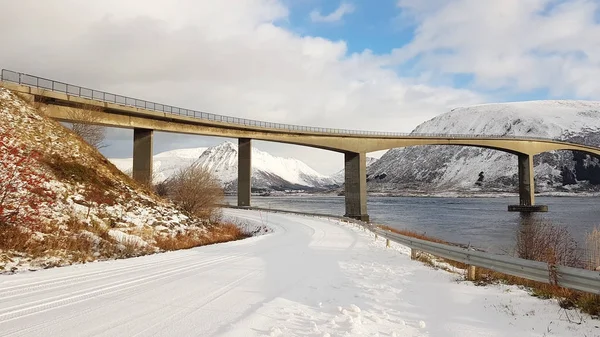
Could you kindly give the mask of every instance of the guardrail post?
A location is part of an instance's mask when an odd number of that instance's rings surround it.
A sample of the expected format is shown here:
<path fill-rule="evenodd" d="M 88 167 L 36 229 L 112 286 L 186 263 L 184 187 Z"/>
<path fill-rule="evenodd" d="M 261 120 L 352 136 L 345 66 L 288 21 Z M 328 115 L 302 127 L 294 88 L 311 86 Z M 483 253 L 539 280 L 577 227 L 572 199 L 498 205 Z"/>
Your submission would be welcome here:
<path fill-rule="evenodd" d="M 411 248 L 411 260 L 416 260 L 418 257 L 418 253 L 419 253 L 417 249 Z"/>
<path fill-rule="evenodd" d="M 476 266 L 471 265 L 467 265 L 467 280 L 472 281 L 474 281 L 476 278 Z"/>
<path fill-rule="evenodd" d="M 388 239 L 386 239 L 386 247 L 389 248 L 390 246 L 390 240 Z"/>

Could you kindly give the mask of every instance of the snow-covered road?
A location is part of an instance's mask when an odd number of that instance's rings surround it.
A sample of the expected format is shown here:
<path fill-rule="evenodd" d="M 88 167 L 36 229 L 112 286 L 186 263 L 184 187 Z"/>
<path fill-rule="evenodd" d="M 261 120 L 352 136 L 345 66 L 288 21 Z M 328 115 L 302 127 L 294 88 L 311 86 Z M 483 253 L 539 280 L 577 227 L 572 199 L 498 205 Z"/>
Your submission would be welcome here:
<path fill-rule="evenodd" d="M 87 264 L 0 277 L 0 336 L 362 336 L 600 336 L 600 322 L 584 318 L 582 324 L 568 323 L 566 312 L 553 302 L 536 299 L 515 287 L 503 286 L 478 287 L 466 282 L 458 282 L 459 276 L 431 268 L 410 260 L 406 248 L 398 246 L 386 249 L 383 239 L 376 242 L 372 236 L 353 225 L 325 219 L 237 210 L 226 210 L 226 215 L 270 225 L 274 233 L 241 241 L 130 259 Z M 570 319 L 580 321 L 578 313 L 568 311 Z"/>

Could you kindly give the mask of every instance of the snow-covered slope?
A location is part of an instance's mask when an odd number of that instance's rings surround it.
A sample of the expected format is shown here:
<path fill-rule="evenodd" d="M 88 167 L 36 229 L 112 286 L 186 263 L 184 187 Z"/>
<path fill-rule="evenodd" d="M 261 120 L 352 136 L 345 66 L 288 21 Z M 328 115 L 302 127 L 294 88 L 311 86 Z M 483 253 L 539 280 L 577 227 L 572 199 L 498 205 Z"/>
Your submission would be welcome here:
<path fill-rule="evenodd" d="M 448 146 L 422 146 L 402 149 L 392 149 L 368 169 L 370 191 L 401 192 L 405 190 L 418 190 L 428 192 L 460 190 L 466 191 L 514 190 L 517 180 L 516 156 L 498 151 L 468 147 Z M 533 101 L 525 102 L 480 105 L 466 108 L 459 108 L 434 118 L 418 126 L 412 133 L 468 134 L 489 135 L 505 135 L 539 137 L 569 140 L 596 146 L 600 146 L 600 102 L 580 101 Z M 567 151 L 537 155 L 534 160 L 537 191 L 578 190 L 588 190 L 597 188 L 592 185 L 599 183 L 600 175 L 597 160 L 588 158 L 584 155 Z"/>
<path fill-rule="evenodd" d="M 333 175 L 332 178 L 337 184 L 341 185 L 344 183 L 345 177 L 345 172 L 344 168 Z M 367 169 L 379 159 L 372 157 L 367 157 L 366 159 L 366 163 Z"/>
<path fill-rule="evenodd" d="M 192 165 L 202 154 L 207 148 L 201 147 L 197 148 L 180 149 L 162 152 L 154 156 L 153 159 L 154 181 L 159 182 L 163 181 L 172 175 L 180 169 Z M 133 159 L 131 158 L 111 158 L 110 161 L 122 171 L 128 173 L 132 171 Z"/>
<path fill-rule="evenodd" d="M 252 184 L 253 188 L 265 189 L 280 189 L 315 188 L 325 188 L 336 184 L 333 179 L 317 172 L 304 163 L 296 159 L 288 158 L 276 157 L 254 148 L 252 150 Z M 226 142 L 208 149 L 198 159 L 197 164 L 208 169 L 220 179 L 226 188 L 233 188 L 237 185 L 238 151 L 237 145 L 231 142 Z"/>
<path fill-rule="evenodd" d="M 42 111 L 8 90 L 0 88 L 0 274 L 23 270 L 38 269 L 104 259 L 112 259 L 158 252 L 168 248 L 158 244 L 178 235 L 187 234 L 186 238 L 196 234 L 199 240 L 210 239 L 211 231 L 204 226 L 205 220 L 184 215 L 172 204 L 157 197 L 122 173 L 97 151 L 72 132 L 57 122 L 45 116 Z"/>

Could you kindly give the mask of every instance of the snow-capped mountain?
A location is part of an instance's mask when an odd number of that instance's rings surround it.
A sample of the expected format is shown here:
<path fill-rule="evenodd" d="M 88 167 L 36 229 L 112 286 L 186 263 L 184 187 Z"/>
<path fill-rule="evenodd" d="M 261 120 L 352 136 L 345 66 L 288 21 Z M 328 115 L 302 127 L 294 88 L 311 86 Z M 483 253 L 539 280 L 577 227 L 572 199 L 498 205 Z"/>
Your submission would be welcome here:
<path fill-rule="evenodd" d="M 198 160 L 198 159 L 207 148 L 202 147 L 200 148 L 194 148 L 180 149 L 163 152 L 153 156 L 153 160 L 154 182 L 160 182 L 165 180 L 182 168 L 188 167 Z M 129 174 L 132 170 L 133 164 L 133 158 L 127 158 L 123 159 L 119 158 L 111 158 L 110 161 L 122 171 Z"/>
<path fill-rule="evenodd" d="M 324 188 L 335 186 L 336 182 L 331 178 L 317 172 L 301 161 L 291 158 L 276 157 L 252 147 L 252 187 L 259 189 L 274 189 L 278 190 L 289 189 Z M 198 159 L 197 164 L 208 169 L 216 175 L 222 182 L 226 189 L 232 189 L 237 186 L 238 150 L 237 145 L 231 142 L 226 142 L 217 146 L 207 149 Z"/>
<path fill-rule="evenodd" d="M 345 170 L 343 169 L 336 173 L 331 177 L 338 185 L 342 185 L 344 183 L 345 177 Z M 372 157 L 367 157 L 366 160 L 366 164 L 367 168 L 368 168 L 379 159 Z"/>
<path fill-rule="evenodd" d="M 407 191 L 439 192 L 444 191 L 514 191 L 517 184 L 517 156 L 499 151 L 471 147 L 449 146 L 418 146 L 390 150 L 368 169 L 369 190 L 400 193 Z M 541 137 L 572 141 L 600 147 L 600 102 L 582 101 L 532 101 L 513 103 L 489 104 L 455 109 L 421 124 L 412 133 L 503 135 Z M 599 189 L 600 185 L 600 166 L 598 160 L 580 153 L 568 151 L 558 151 L 534 156 L 536 191 L 578 191 Z"/>
<path fill-rule="evenodd" d="M 214 174 L 222 182 L 226 189 L 233 189 L 237 184 L 237 155 L 238 151 L 237 145 L 231 142 L 226 142 L 210 148 L 196 148 L 175 150 L 159 153 L 153 157 L 154 169 L 154 182 L 160 182 L 166 180 L 178 170 L 196 164 L 206 168 Z M 320 174 L 301 161 L 291 158 L 276 157 L 253 147 L 252 152 L 252 187 L 259 189 L 319 189 L 335 187 L 336 183 L 333 178 Z M 121 170 L 125 172 L 130 172 L 132 168 L 132 158 L 124 159 L 108 159 Z"/>

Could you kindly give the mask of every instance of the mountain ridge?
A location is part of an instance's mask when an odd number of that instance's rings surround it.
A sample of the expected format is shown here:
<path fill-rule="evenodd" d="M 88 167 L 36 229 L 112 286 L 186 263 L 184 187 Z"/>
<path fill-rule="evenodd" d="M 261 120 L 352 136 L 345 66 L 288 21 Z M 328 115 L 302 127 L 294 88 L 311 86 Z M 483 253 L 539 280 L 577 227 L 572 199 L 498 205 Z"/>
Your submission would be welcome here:
<path fill-rule="evenodd" d="M 480 192 L 515 192 L 517 183 L 517 165 L 515 156 L 501 151 L 473 147 L 434 145 L 391 149 L 382 156 L 380 160 L 368 169 L 369 192 L 394 192 L 416 191 L 434 193 L 443 191 Z M 566 101 L 552 100 L 503 103 L 493 103 L 455 109 L 424 122 L 415 128 L 411 134 L 428 133 L 494 135 L 548 138 L 596 146 L 600 146 L 600 101 Z M 555 151 L 534 156 L 536 190 L 542 192 L 574 192 L 599 190 L 596 181 L 598 163 L 597 159 L 571 151 Z"/>

